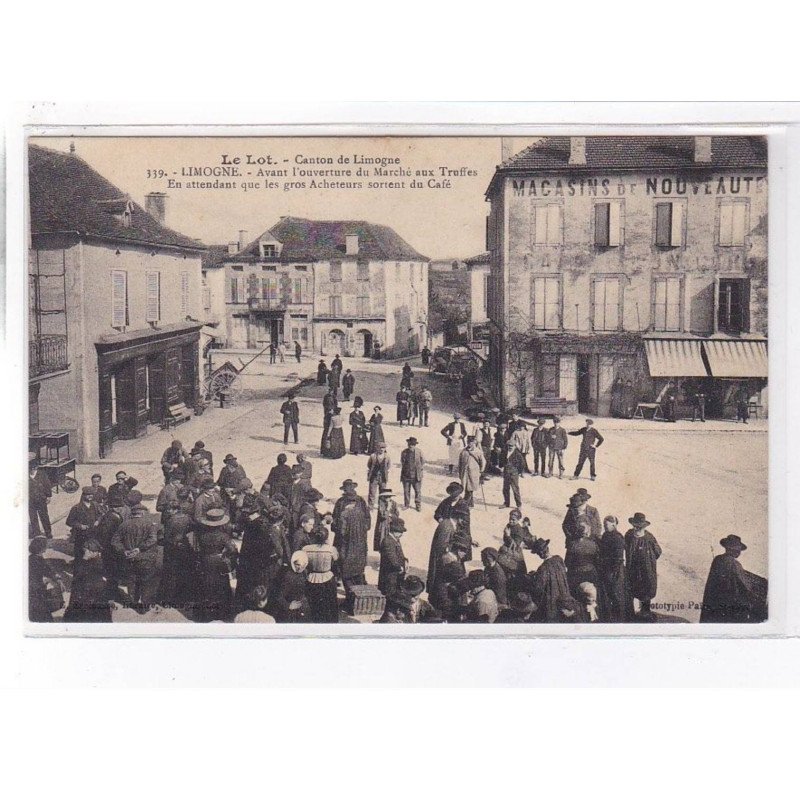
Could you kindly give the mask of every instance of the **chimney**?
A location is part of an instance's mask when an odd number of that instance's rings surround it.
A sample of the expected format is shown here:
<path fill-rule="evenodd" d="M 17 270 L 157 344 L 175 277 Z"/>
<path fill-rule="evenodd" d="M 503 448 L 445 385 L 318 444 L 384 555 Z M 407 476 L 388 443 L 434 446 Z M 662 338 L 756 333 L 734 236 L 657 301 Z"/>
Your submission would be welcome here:
<path fill-rule="evenodd" d="M 712 140 L 710 136 L 694 136 L 694 143 L 695 147 L 694 152 L 694 161 L 697 163 L 706 163 L 710 164 L 712 160 Z"/>
<path fill-rule="evenodd" d="M 347 234 L 345 238 L 346 242 L 346 255 L 358 255 L 359 251 L 359 238 L 358 234 Z"/>
<path fill-rule="evenodd" d="M 145 197 L 145 210 L 161 224 L 165 224 L 166 216 L 166 206 L 167 194 L 160 192 L 150 192 Z"/>
<path fill-rule="evenodd" d="M 238 242 L 238 246 L 239 250 L 243 250 L 246 246 L 248 242 L 247 243 L 248 234 L 246 230 L 239 230 Z"/>
<path fill-rule="evenodd" d="M 514 154 L 514 139 L 511 137 L 501 137 L 501 163 L 508 161 Z"/>
<path fill-rule="evenodd" d="M 228 244 L 228 254 L 236 254 L 239 250 L 238 241 L 230 241 Z"/>
<path fill-rule="evenodd" d="M 570 137 L 570 144 L 569 165 L 580 166 L 586 166 L 586 137 Z"/>

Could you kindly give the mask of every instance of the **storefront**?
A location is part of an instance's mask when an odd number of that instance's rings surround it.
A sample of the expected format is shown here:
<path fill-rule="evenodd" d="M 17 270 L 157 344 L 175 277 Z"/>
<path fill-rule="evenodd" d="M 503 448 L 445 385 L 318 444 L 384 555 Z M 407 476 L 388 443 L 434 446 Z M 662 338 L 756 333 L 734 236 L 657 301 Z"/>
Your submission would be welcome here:
<path fill-rule="evenodd" d="M 171 325 L 167 329 L 130 332 L 95 344 L 98 358 L 99 392 L 99 436 L 101 457 L 109 456 L 114 440 L 138 438 L 146 434 L 149 425 L 161 423 L 169 406 L 183 403 L 190 408 L 195 407 L 198 391 L 199 343 L 201 323 Z"/>

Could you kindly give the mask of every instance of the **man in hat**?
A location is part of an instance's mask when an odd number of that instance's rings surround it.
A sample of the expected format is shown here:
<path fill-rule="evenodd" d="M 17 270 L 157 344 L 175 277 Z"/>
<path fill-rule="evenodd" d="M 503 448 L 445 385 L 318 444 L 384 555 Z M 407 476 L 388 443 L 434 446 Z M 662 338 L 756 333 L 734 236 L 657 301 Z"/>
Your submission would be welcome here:
<path fill-rule="evenodd" d="M 129 593 L 134 603 L 146 607 L 157 602 L 161 567 L 161 558 L 158 551 L 156 527 L 151 520 L 147 508 L 139 502 L 131 508 L 131 516 L 120 524 L 111 538 L 111 548 L 115 551 L 118 563 L 122 565 L 123 579 L 127 581 Z"/>
<path fill-rule="evenodd" d="M 70 529 L 75 559 L 80 560 L 83 556 L 83 548 L 84 542 L 93 537 L 101 515 L 94 503 L 94 493 L 92 487 L 82 487 L 80 501 L 70 509 L 65 522 L 66 526 Z"/>
<path fill-rule="evenodd" d="M 197 523 L 200 523 L 208 510 L 212 508 L 220 508 L 224 507 L 224 502 L 220 494 L 212 477 L 207 475 L 201 485 L 201 491 L 194 502 L 192 516 Z"/>
<path fill-rule="evenodd" d="M 94 493 L 94 502 L 102 514 L 108 507 L 108 493 L 106 488 L 102 484 L 102 474 L 96 473 L 91 476 L 91 487 Z"/>
<path fill-rule="evenodd" d="M 296 453 L 296 464 L 302 467 L 304 476 L 310 481 L 313 476 L 313 466 L 312 464 L 303 453 Z"/>
<path fill-rule="evenodd" d="M 210 469 L 213 473 L 213 455 L 206 447 L 204 441 L 198 439 L 190 452 L 191 457 L 196 460 L 205 459 L 208 463 Z"/>
<path fill-rule="evenodd" d="M 64 614 L 64 622 L 83 623 L 112 622 L 110 603 L 114 600 L 110 584 L 107 579 L 101 555 L 101 545 L 94 539 L 90 538 L 85 543 L 84 558 L 74 563 L 69 602 Z"/>
<path fill-rule="evenodd" d="M 594 427 L 594 421 L 587 418 L 585 426 L 576 431 L 570 431 L 569 436 L 582 436 L 580 447 L 579 458 L 574 473 L 573 479 L 577 479 L 580 475 L 586 460 L 588 459 L 590 464 L 590 476 L 591 480 L 595 480 L 596 476 L 596 468 L 595 461 L 596 449 L 601 446 L 604 440 L 601 434 Z"/>
<path fill-rule="evenodd" d="M 527 457 L 530 451 L 531 441 L 528 432 L 527 423 L 516 413 L 512 413 L 508 426 L 507 433 L 509 440 L 513 442 L 516 448 L 520 452 L 524 465 L 524 473 L 530 473 L 530 469 Z"/>
<path fill-rule="evenodd" d="M 284 433 L 283 440 L 284 444 L 288 444 L 289 431 L 291 430 L 293 435 L 294 443 L 298 443 L 298 429 L 300 418 L 299 406 L 295 398 L 297 396 L 293 390 L 287 393 L 287 398 L 280 407 L 280 412 L 282 416 L 284 428 Z"/>
<path fill-rule="evenodd" d="M 474 436 L 468 436 L 467 441 L 467 447 L 460 452 L 458 464 L 459 477 L 464 490 L 464 499 L 470 507 L 474 507 L 474 492 L 480 488 L 482 476 L 486 466 L 482 451 L 477 448 Z"/>
<path fill-rule="evenodd" d="M 552 477 L 554 464 L 556 459 L 558 460 L 559 479 L 563 479 L 564 469 L 563 455 L 568 445 L 568 436 L 566 430 L 560 425 L 561 419 L 559 416 L 553 416 L 552 425 L 548 430 L 549 440 L 548 444 L 549 450 L 547 477 Z"/>
<path fill-rule="evenodd" d="M 324 359 L 321 359 L 318 364 L 317 371 L 317 385 L 322 386 L 326 384 L 327 380 L 328 368 Z"/>
<path fill-rule="evenodd" d="M 466 612 L 466 620 L 471 622 L 494 623 L 499 613 L 498 603 L 494 591 L 486 587 L 486 583 L 484 571 L 479 569 L 470 571 L 467 576 L 468 592 L 468 600 Z"/>
<path fill-rule="evenodd" d="M 405 523 L 401 518 L 390 522 L 388 535 L 382 541 L 380 551 L 380 564 L 377 588 L 387 597 L 395 593 L 405 573 L 407 561 L 402 548 L 400 540 L 406 529 Z"/>
<path fill-rule="evenodd" d="M 29 537 L 32 538 L 43 534 L 48 539 L 52 538 L 52 528 L 47 506 L 52 496 L 52 485 L 46 475 L 39 470 L 35 460 L 30 460 L 29 465 Z"/>
<path fill-rule="evenodd" d="M 452 421 L 441 430 L 441 434 L 446 440 L 448 448 L 448 474 L 452 474 L 454 468 L 458 466 L 460 454 L 466 440 L 467 434 L 467 430 L 465 425 L 461 420 L 460 414 L 455 413 Z"/>
<path fill-rule="evenodd" d="M 342 378 L 342 387 L 344 399 L 348 401 L 353 393 L 355 384 L 355 377 L 349 368 L 348 368 Z"/>
<path fill-rule="evenodd" d="M 224 457 L 224 465 L 220 472 L 217 484 L 223 489 L 236 490 L 243 479 L 247 478 L 245 471 L 234 455 L 229 453 Z"/>
<path fill-rule="evenodd" d="M 494 624 L 523 623 L 531 623 L 536 621 L 535 616 L 537 608 L 531 596 L 528 592 L 515 592 L 510 599 L 510 607 L 501 608 Z"/>
<path fill-rule="evenodd" d="M 107 496 L 107 500 L 109 507 L 116 508 L 120 508 L 126 505 L 126 499 L 128 494 L 137 483 L 134 478 L 130 478 L 125 471 L 117 471 L 115 476 L 116 482 L 108 488 Z"/>
<path fill-rule="evenodd" d="M 534 553 L 542 559 L 542 563 L 532 575 L 532 598 L 538 609 L 538 621 L 551 623 L 561 621 L 559 608 L 561 603 L 566 600 L 572 600 L 568 585 L 567 572 L 563 559 L 557 555 L 551 555 L 549 548 L 550 540 L 540 538 L 535 540 L 531 548 Z"/>
<path fill-rule="evenodd" d="M 484 567 L 485 583 L 486 587 L 494 592 L 499 607 L 504 607 L 508 605 L 508 591 L 507 586 L 508 580 L 505 572 L 498 562 L 499 553 L 495 547 L 486 547 L 481 552 L 481 560 Z"/>
<path fill-rule="evenodd" d="M 376 505 L 379 492 L 388 485 L 389 476 L 389 472 L 391 465 L 391 459 L 387 451 L 387 447 L 384 441 L 377 445 L 377 450 L 369 456 L 367 464 L 368 496 L 369 509 L 374 509 Z"/>
<path fill-rule="evenodd" d="M 510 508 L 511 493 L 513 492 L 515 502 L 517 509 L 521 508 L 522 503 L 519 482 L 519 478 L 524 470 L 524 460 L 512 441 L 509 441 L 506 445 L 507 450 L 503 470 L 503 486 L 502 490 L 504 502 L 501 508 Z"/>
<path fill-rule="evenodd" d="M 281 494 L 288 503 L 291 496 L 291 488 L 293 483 L 292 468 L 288 466 L 287 462 L 288 458 L 284 452 L 277 455 L 277 464 L 271 468 L 269 473 L 261 488 L 262 497 L 266 499 Z"/>
<path fill-rule="evenodd" d="M 394 495 L 391 489 L 387 487 L 380 491 L 378 499 L 378 506 L 373 538 L 373 550 L 380 552 L 380 547 L 383 540 L 388 533 L 392 520 L 399 519 L 399 512 L 397 504 L 393 499 Z"/>
<path fill-rule="evenodd" d="M 706 582 L 700 618 L 700 623 L 744 623 L 761 622 L 767 619 L 766 598 L 766 581 L 744 570 L 739 560 L 741 553 L 748 548 L 738 535 L 730 534 L 719 541 L 725 552 L 714 557 Z"/>
<path fill-rule="evenodd" d="M 421 504 L 422 498 L 421 491 L 425 460 L 422 452 L 418 447 L 418 440 L 414 437 L 408 437 L 407 442 L 408 447 L 401 452 L 401 473 L 400 478 L 403 486 L 404 496 L 404 509 L 410 509 L 411 491 L 413 486 L 416 511 L 421 511 Z"/>
<path fill-rule="evenodd" d="M 364 573 L 367 561 L 367 533 L 371 521 L 369 509 L 366 502 L 356 493 L 357 483 L 347 478 L 340 488 L 343 494 L 336 502 L 333 512 L 331 528 L 335 535 L 333 545 L 339 553 L 339 568 L 345 591 L 349 594 L 352 586 L 366 584 Z"/>
<path fill-rule="evenodd" d="M 453 520 L 456 538 L 463 541 L 466 545 L 468 557 L 467 561 L 472 561 L 472 546 L 477 546 L 477 543 L 473 543 L 471 536 L 471 513 L 470 506 L 463 497 L 463 487 L 459 482 L 453 481 L 446 487 L 447 497 L 439 503 L 434 513 L 434 519 L 438 522 L 448 519 Z"/>
<path fill-rule="evenodd" d="M 550 442 L 550 432 L 545 427 L 546 420 L 541 417 L 537 419 L 536 425 L 531 435 L 531 441 L 534 459 L 534 476 L 540 475 L 545 476 L 546 469 L 547 453 Z"/>
<path fill-rule="evenodd" d="M 653 621 L 656 617 L 651 611 L 651 602 L 657 593 L 657 560 L 663 552 L 656 539 L 647 529 L 650 523 L 642 512 L 637 512 L 628 520 L 632 527 L 625 534 L 627 572 L 631 594 L 640 604 L 639 617 L 647 621 Z"/>
<path fill-rule="evenodd" d="M 165 485 L 168 481 L 171 474 L 176 472 L 180 474 L 184 477 L 185 464 L 189 457 L 184 449 L 180 440 L 173 440 L 170 445 L 164 452 L 161 459 L 161 466 L 164 477 Z"/>
<path fill-rule="evenodd" d="M 592 498 L 585 488 L 581 487 L 571 497 L 567 505 L 567 510 L 562 525 L 562 530 L 565 535 L 565 545 L 568 549 L 572 542 L 581 538 L 581 532 L 584 522 L 588 524 L 591 537 L 598 542 L 602 534 L 602 526 L 598 510 L 587 502 Z"/>
<path fill-rule="evenodd" d="M 302 465 L 297 463 L 291 467 L 292 485 L 289 493 L 288 506 L 291 521 L 293 526 L 296 527 L 299 521 L 299 517 L 307 494 L 312 487 L 310 482 Z M 280 495 L 273 496 L 280 501 Z"/>
<path fill-rule="evenodd" d="M 184 488 L 182 484 L 181 473 L 174 472 L 169 474 L 168 483 L 160 490 L 156 503 L 156 511 L 161 513 L 161 523 L 164 525 L 171 509 L 179 505 L 178 498 L 179 492 Z"/>
<path fill-rule="evenodd" d="M 301 363 L 302 347 L 298 340 L 294 340 L 294 349 L 296 361 L 298 364 Z"/>
<path fill-rule="evenodd" d="M 211 508 L 202 516 L 197 532 L 197 547 L 199 555 L 200 578 L 198 608 L 195 620 L 205 622 L 218 620 L 226 621 L 232 612 L 233 594 L 230 582 L 230 574 L 237 562 L 238 552 L 230 534 L 230 519 L 224 508 Z"/>
<path fill-rule="evenodd" d="M 507 423 L 499 421 L 498 426 L 493 435 L 491 451 L 491 466 L 493 471 L 501 473 L 505 466 L 507 457 L 509 438 L 507 434 Z"/>
<path fill-rule="evenodd" d="M 432 394 L 427 385 L 423 385 L 419 393 L 419 403 L 420 425 L 421 426 L 429 427 L 429 415 L 432 403 Z"/>

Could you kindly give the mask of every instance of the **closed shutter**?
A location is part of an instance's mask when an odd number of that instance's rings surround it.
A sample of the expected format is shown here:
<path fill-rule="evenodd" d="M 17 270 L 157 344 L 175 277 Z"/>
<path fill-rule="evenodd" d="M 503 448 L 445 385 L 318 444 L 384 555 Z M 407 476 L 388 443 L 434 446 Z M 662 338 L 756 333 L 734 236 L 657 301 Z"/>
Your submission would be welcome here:
<path fill-rule="evenodd" d="M 547 244 L 558 244 L 562 242 L 561 223 L 561 210 L 559 205 L 549 205 L 547 208 Z"/>
<path fill-rule="evenodd" d="M 620 246 L 622 243 L 622 220 L 621 216 L 622 204 L 619 202 L 611 202 L 609 205 L 609 246 Z"/>
<path fill-rule="evenodd" d="M 534 208 L 534 228 L 535 232 L 534 241 L 537 244 L 547 244 L 547 207 L 545 206 Z"/>
<path fill-rule="evenodd" d="M 743 245 L 745 241 L 746 204 L 741 202 L 732 204 L 732 224 L 731 243 L 734 245 Z"/>
<path fill-rule="evenodd" d="M 683 245 L 682 226 L 682 217 L 683 205 L 680 203 L 673 203 L 671 206 L 670 242 L 673 247 L 679 247 Z"/>
<path fill-rule="evenodd" d="M 577 357 L 573 355 L 560 356 L 559 365 L 559 382 L 560 396 L 566 400 L 573 401 L 577 399 Z"/>
<path fill-rule="evenodd" d="M 599 203 L 595 205 L 595 245 L 598 247 L 608 247 L 610 244 L 610 203 Z"/>
<path fill-rule="evenodd" d="M 668 278 L 665 282 L 666 292 L 665 329 L 669 331 L 678 331 L 681 327 L 680 315 L 681 307 L 681 282 L 680 278 Z"/>
<path fill-rule="evenodd" d="M 127 293 L 127 272 L 119 270 L 113 270 L 111 274 L 112 288 L 112 327 L 123 327 L 128 324 Z"/>
<path fill-rule="evenodd" d="M 183 317 L 187 316 L 189 312 L 189 273 L 184 270 L 181 274 L 181 304 L 180 302 L 181 316 Z"/>
<path fill-rule="evenodd" d="M 146 272 L 146 295 L 145 320 L 148 322 L 157 322 L 160 318 L 160 272 Z"/>
<path fill-rule="evenodd" d="M 147 368 L 145 356 L 139 356 L 134 359 L 134 380 L 135 436 L 143 435 L 146 431 L 149 420 L 149 411 L 147 401 L 148 390 L 147 379 Z"/>
<path fill-rule="evenodd" d="M 667 247 L 671 245 L 672 215 L 672 203 L 658 203 L 656 206 L 656 246 Z"/>
<path fill-rule="evenodd" d="M 731 246 L 733 243 L 733 203 L 722 203 L 720 206 L 719 243 L 722 246 Z"/>

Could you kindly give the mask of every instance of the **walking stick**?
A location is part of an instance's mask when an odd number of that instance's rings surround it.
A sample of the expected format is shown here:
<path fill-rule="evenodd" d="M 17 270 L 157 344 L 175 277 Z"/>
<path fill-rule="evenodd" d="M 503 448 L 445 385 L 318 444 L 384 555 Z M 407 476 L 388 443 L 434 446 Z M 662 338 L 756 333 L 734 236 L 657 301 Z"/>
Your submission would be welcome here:
<path fill-rule="evenodd" d="M 489 509 L 488 508 L 485 497 L 484 483 L 483 479 L 483 475 L 481 475 L 480 484 L 481 489 L 482 493 L 482 497 L 485 511 Z"/>

